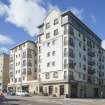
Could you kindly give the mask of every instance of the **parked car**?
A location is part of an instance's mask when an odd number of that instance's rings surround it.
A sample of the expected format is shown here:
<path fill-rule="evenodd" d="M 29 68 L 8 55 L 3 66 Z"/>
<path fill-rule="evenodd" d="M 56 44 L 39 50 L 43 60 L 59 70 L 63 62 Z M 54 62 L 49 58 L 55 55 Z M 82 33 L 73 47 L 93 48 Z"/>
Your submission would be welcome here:
<path fill-rule="evenodd" d="M 11 95 L 12 96 L 16 95 L 16 93 L 12 91 L 7 92 L 7 95 Z"/>
<path fill-rule="evenodd" d="M 16 94 L 18 96 L 29 96 L 31 95 L 27 92 L 22 90 L 21 91 L 17 91 Z"/>

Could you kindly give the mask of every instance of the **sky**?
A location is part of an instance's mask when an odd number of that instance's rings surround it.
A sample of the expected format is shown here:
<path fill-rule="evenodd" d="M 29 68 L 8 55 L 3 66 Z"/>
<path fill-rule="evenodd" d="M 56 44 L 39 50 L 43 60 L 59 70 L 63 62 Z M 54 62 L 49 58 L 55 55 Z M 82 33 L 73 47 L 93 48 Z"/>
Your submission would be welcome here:
<path fill-rule="evenodd" d="M 48 13 L 49 12 L 54 9 L 58 9 L 63 12 L 67 10 L 70 10 L 79 18 L 89 27 L 103 40 L 102 46 L 105 48 L 105 0 L 0 0 L 0 50 L 5 50 L 3 51 L 8 52 L 10 48 L 11 48 L 22 42 L 26 40 L 35 40 L 35 35 L 36 35 L 38 31 L 37 26 L 41 24 Z"/>

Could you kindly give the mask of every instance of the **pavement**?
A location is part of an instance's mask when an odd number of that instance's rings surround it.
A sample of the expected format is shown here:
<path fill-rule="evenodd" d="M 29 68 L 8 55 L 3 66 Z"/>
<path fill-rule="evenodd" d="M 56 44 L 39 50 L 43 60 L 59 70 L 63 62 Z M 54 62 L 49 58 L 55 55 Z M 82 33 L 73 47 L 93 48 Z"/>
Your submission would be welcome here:
<path fill-rule="evenodd" d="M 105 105 L 105 99 L 79 99 L 73 98 L 75 99 L 67 98 L 59 98 L 53 97 L 39 96 L 26 97 L 18 96 L 6 96 L 7 99 L 8 100 L 3 103 L 0 103 L 0 105 Z"/>

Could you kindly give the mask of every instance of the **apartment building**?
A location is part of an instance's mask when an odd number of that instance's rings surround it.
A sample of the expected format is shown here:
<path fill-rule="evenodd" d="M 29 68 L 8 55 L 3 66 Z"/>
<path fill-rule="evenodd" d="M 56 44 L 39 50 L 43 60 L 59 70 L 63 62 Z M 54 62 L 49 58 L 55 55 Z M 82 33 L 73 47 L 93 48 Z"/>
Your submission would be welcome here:
<path fill-rule="evenodd" d="M 37 27 L 39 28 L 38 38 L 38 80 L 40 85 L 39 86 L 39 94 L 49 95 L 58 96 L 65 96 L 65 95 L 69 97 L 105 97 L 105 52 L 101 47 L 101 39 L 92 31 L 80 20 L 70 11 L 69 11 L 62 13 L 58 10 L 54 10 L 48 14 L 41 25 Z"/>
<path fill-rule="evenodd" d="M 0 54 L 0 91 L 6 92 L 7 91 L 7 87 L 9 80 L 9 55 L 1 51 Z"/>
<path fill-rule="evenodd" d="M 36 44 L 32 41 L 28 40 L 29 41 L 26 41 L 18 45 L 11 49 L 10 50 L 10 67 L 9 71 L 10 77 L 10 83 L 8 85 L 8 89 L 11 90 L 11 89 L 15 91 L 21 90 L 25 90 L 33 93 L 35 91 L 36 87 L 35 87 L 37 83 L 37 48 Z"/>

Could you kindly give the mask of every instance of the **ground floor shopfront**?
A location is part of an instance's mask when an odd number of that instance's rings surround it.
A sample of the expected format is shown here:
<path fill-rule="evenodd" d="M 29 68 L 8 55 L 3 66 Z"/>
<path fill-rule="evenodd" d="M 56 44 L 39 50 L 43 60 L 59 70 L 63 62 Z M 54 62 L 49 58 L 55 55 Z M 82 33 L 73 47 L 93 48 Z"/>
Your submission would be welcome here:
<path fill-rule="evenodd" d="M 30 81 L 32 82 L 28 82 L 27 84 L 18 84 L 8 85 L 8 90 L 18 91 L 20 90 L 24 90 L 30 92 L 31 94 L 40 95 L 48 96 L 61 97 L 66 97 L 64 96 L 68 97 L 81 98 L 86 98 L 84 97 L 89 98 L 87 97 L 94 98 L 105 97 L 105 86 L 101 86 L 93 84 L 89 84 L 80 82 L 69 82 L 71 83 L 64 82 L 54 83 L 56 82 L 50 83 L 39 83 L 34 81 Z"/>
<path fill-rule="evenodd" d="M 81 98 L 83 98 L 87 97 L 94 98 L 105 97 L 105 87 L 100 86 L 98 85 L 83 83 L 72 82 L 70 83 L 52 83 L 44 84 L 40 84 L 39 88 L 39 92 L 37 93 L 47 96 L 52 96 L 56 97 L 54 96 L 60 97 L 58 96 L 63 97 L 61 96 L 66 97 L 64 96 L 68 97 Z"/>
<path fill-rule="evenodd" d="M 35 81 L 31 81 L 26 83 L 20 84 L 8 84 L 8 89 L 6 90 L 11 91 L 12 91 L 16 92 L 20 90 L 23 90 L 31 93 L 32 94 L 38 94 L 39 89 L 38 91 L 39 88 L 39 84 Z"/>

